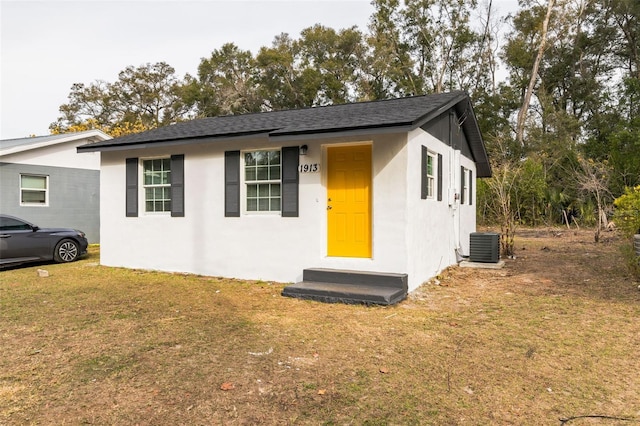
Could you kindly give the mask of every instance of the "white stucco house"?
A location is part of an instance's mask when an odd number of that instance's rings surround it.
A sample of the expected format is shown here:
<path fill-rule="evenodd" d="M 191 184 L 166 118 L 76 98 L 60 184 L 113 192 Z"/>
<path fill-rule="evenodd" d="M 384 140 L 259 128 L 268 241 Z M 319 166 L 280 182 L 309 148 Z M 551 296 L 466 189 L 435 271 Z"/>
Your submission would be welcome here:
<path fill-rule="evenodd" d="M 101 153 L 101 261 L 103 265 L 190 273 L 246 279 L 256 279 L 298 284 L 285 288 L 285 295 L 332 301 L 362 301 L 376 303 L 394 303 L 469 252 L 469 235 L 476 230 L 475 179 L 490 176 L 491 170 L 469 96 L 464 91 L 294 110 L 205 118 L 78 147 L 78 153 Z M 379 299 L 367 298 L 366 293 L 374 293 L 369 284 L 389 291 Z"/>
<path fill-rule="evenodd" d="M 100 220 L 99 213 L 100 193 L 100 153 L 92 153 L 78 156 L 76 149 L 86 144 L 110 140 L 110 136 L 98 130 L 89 130 L 81 132 L 22 138 L 0 140 L 0 212 L 19 217 L 40 226 L 53 227 L 70 227 L 83 230 L 92 244 L 100 241 Z"/>

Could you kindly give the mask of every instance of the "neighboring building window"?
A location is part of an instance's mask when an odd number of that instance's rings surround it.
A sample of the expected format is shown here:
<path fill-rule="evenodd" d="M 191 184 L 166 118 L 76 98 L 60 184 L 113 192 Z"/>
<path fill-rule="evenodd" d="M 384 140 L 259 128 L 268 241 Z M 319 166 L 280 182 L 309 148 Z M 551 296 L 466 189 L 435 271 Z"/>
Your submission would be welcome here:
<path fill-rule="evenodd" d="M 143 184 L 145 196 L 145 212 L 171 212 L 171 163 L 170 158 L 143 160 Z"/>
<path fill-rule="evenodd" d="M 427 198 L 434 198 L 435 194 L 436 169 L 436 155 L 431 152 L 427 152 L 426 165 L 426 184 Z"/>
<path fill-rule="evenodd" d="M 270 150 L 268 151 L 253 151 L 244 153 L 244 180 L 246 193 L 246 212 L 272 212 L 281 210 L 281 154 L 280 150 Z"/>
<path fill-rule="evenodd" d="M 20 177 L 20 199 L 21 205 L 37 205 L 44 206 L 48 205 L 48 176 L 29 175 L 23 174 Z"/>

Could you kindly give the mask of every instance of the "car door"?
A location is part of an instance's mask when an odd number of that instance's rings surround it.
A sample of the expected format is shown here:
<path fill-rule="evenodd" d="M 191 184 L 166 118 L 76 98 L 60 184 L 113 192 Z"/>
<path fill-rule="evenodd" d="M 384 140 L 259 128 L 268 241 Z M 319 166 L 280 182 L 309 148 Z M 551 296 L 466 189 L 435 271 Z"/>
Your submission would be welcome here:
<path fill-rule="evenodd" d="M 46 258 L 49 251 L 49 242 L 47 237 L 38 233 L 31 224 L 11 217 L 0 217 L 0 263 L 9 263 L 18 259 L 24 260 L 29 259 L 39 259 Z"/>

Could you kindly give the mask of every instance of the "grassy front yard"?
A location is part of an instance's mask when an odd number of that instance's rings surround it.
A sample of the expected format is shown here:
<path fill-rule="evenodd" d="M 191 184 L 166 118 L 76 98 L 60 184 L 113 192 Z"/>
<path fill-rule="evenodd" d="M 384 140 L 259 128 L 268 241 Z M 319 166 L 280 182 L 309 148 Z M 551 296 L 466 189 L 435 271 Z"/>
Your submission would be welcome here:
<path fill-rule="evenodd" d="M 92 248 L 88 257 L 71 265 L 42 265 L 0 271 L 0 424 L 125 424 L 158 425 L 347 424 L 538 425 L 583 424 L 624 425 L 640 423 L 640 290 L 623 269 L 617 237 L 607 233 L 605 243 L 595 245 L 591 233 L 560 230 L 527 230 L 515 240 L 519 255 L 501 270 L 449 269 L 436 281 L 425 285 L 396 307 L 370 307 L 312 302 L 280 297 L 283 284 L 99 267 L 98 248 Z M 36 269 L 46 269 L 51 276 L 39 278 Z M 574 418 L 597 415 L 611 418 Z"/>

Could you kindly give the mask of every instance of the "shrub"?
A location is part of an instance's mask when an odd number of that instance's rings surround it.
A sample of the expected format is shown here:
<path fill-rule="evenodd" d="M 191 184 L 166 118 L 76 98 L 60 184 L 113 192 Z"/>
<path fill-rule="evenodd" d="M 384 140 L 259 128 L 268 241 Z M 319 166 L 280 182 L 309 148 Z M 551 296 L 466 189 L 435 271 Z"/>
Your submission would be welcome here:
<path fill-rule="evenodd" d="M 625 193 L 614 201 L 615 210 L 614 213 L 614 221 L 617 228 L 623 232 L 625 236 L 629 237 L 635 234 L 640 234 L 640 185 L 633 188 L 625 188 Z"/>
<path fill-rule="evenodd" d="M 631 238 L 635 234 L 640 234 L 640 185 L 633 188 L 625 188 L 625 193 L 614 201 L 615 208 L 614 215 L 614 220 L 617 228 L 622 231 L 627 238 Z M 640 259 L 635 250 L 635 241 L 623 249 L 623 255 L 629 267 L 630 271 L 635 277 L 640 278 Z"/>

